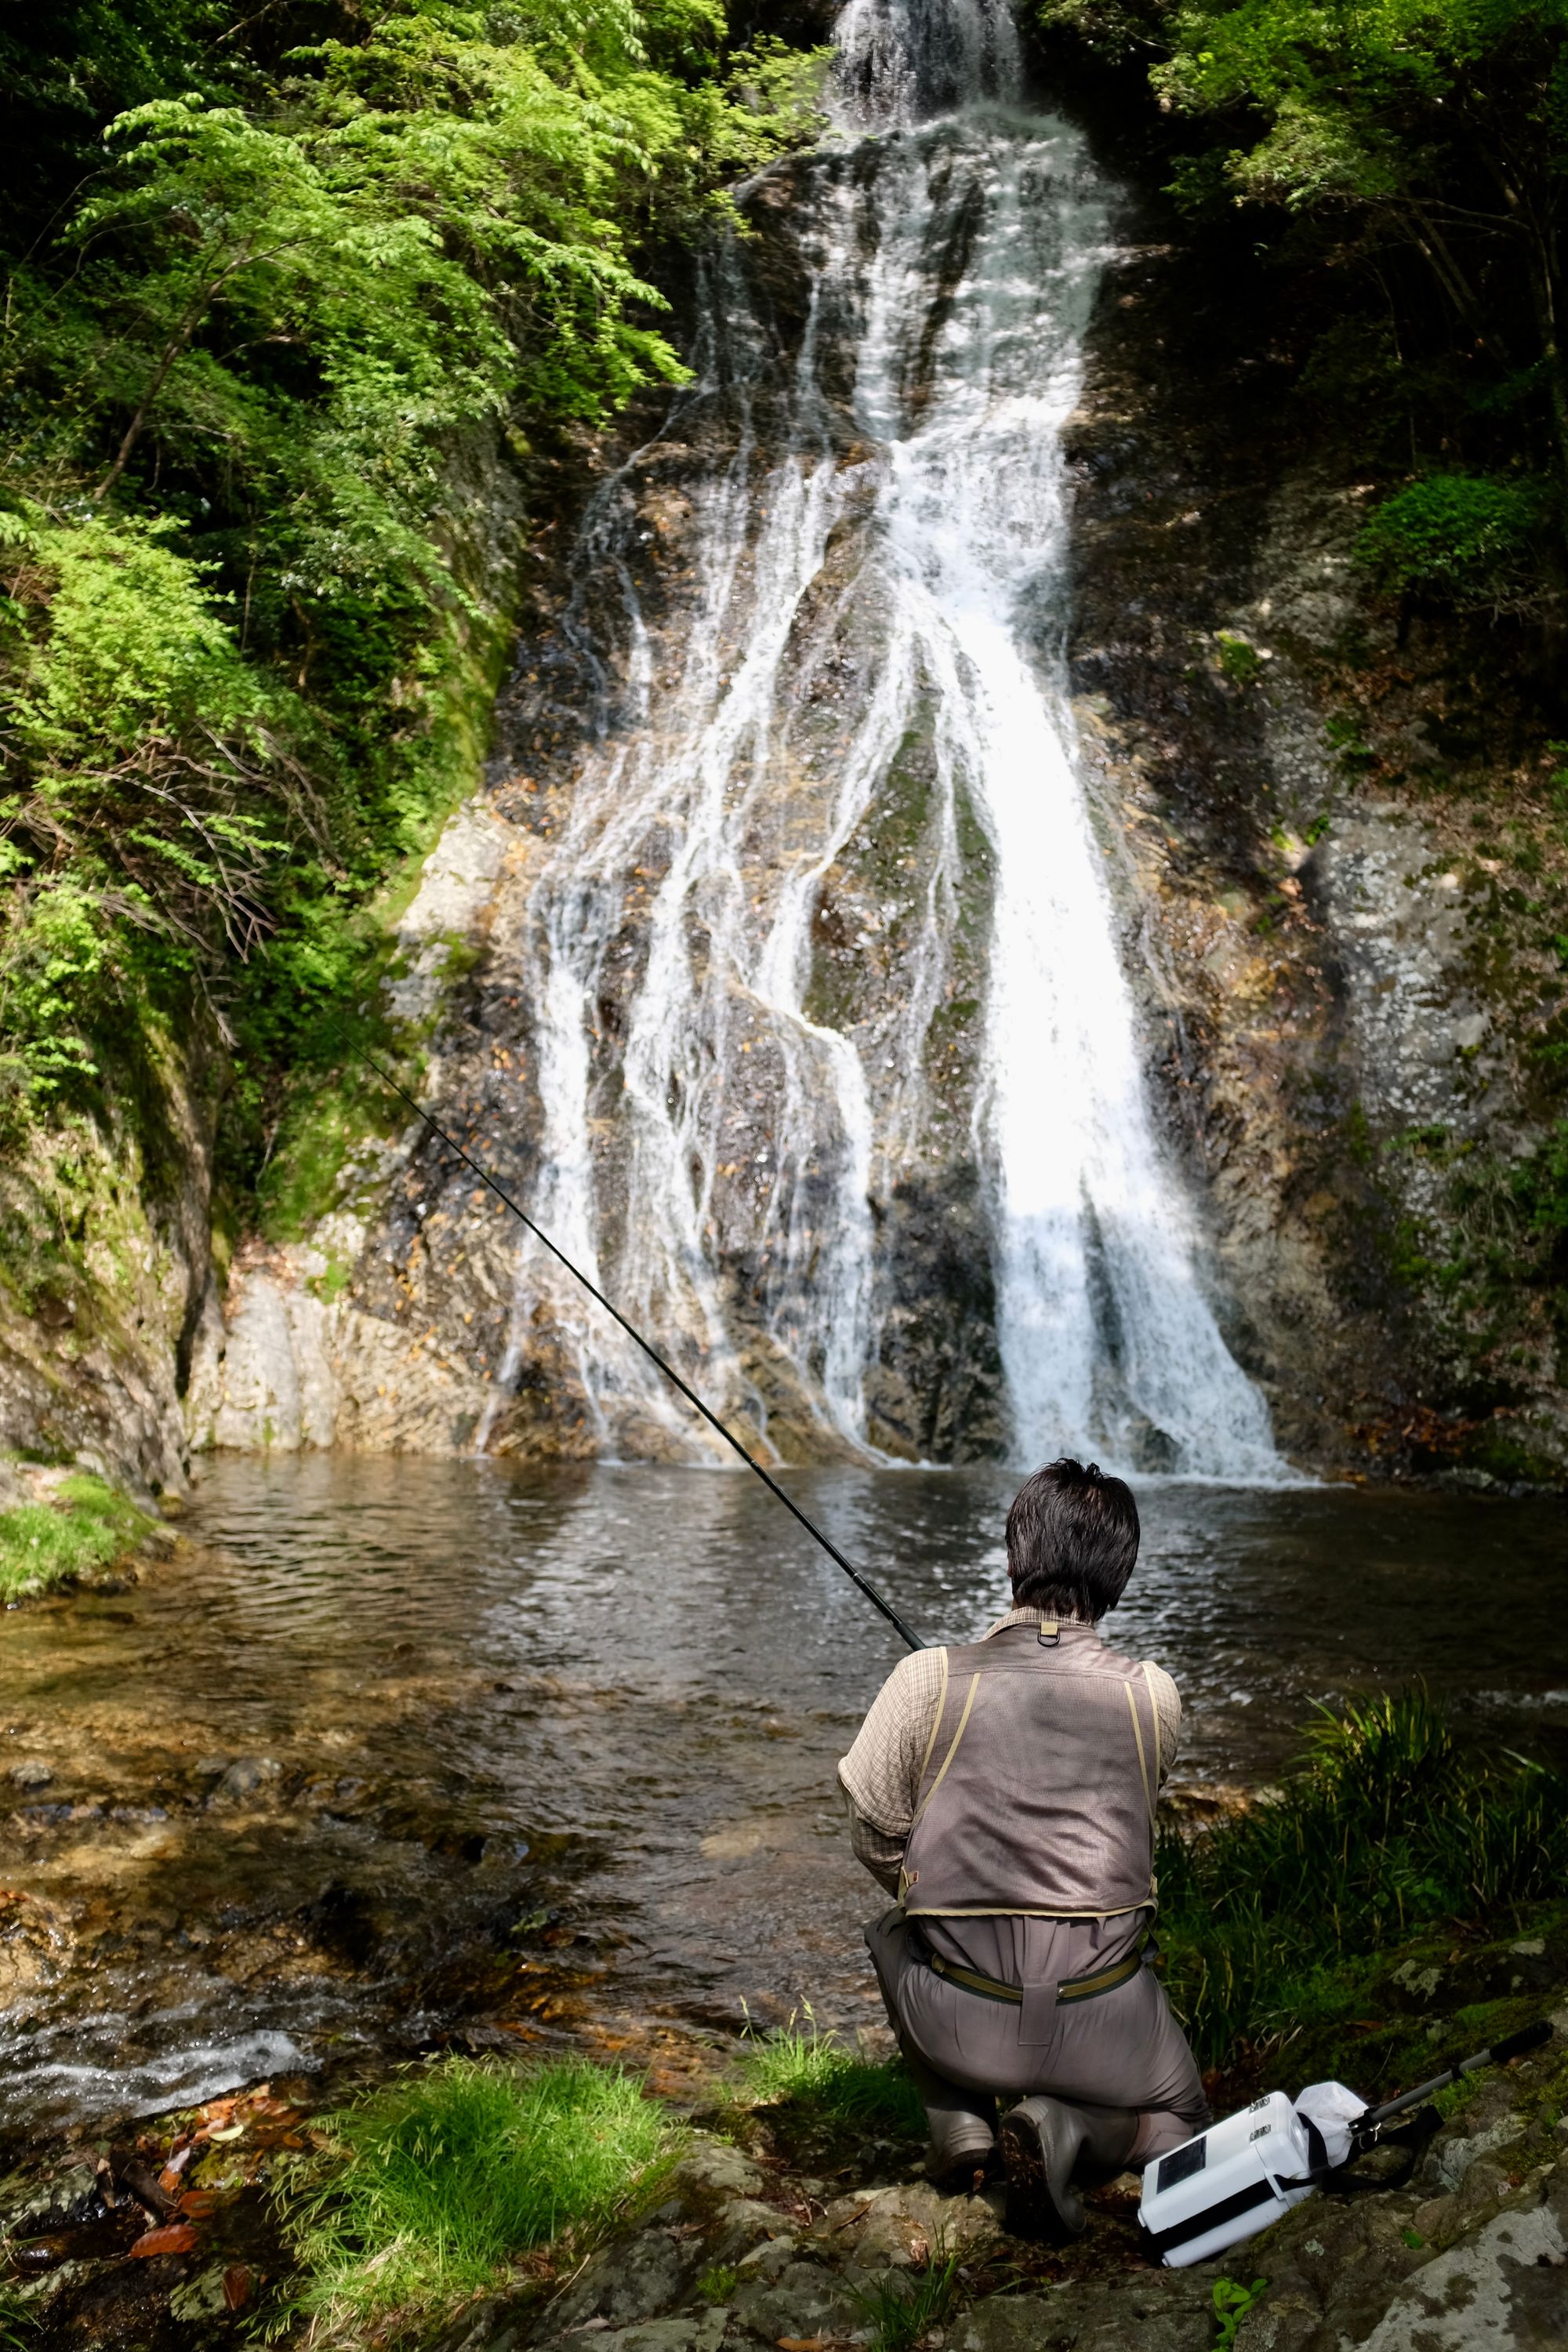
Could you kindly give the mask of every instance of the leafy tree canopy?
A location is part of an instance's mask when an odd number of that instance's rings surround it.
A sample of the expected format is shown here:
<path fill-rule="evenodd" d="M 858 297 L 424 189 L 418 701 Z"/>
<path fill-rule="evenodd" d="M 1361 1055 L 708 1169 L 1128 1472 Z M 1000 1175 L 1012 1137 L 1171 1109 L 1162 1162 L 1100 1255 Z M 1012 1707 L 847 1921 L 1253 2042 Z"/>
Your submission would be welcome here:
<path fill-rule="evenodd" d="M 0 378 L 10 429 L 0 469 L 0 1121 L 58 1113 L 148 1020 L 182 1019 L 195 988 L 239 1053 L 241 1085 L 288 1061 L 305 1007 L 353 996 L 370 949 L 356 909 L 467 774 L 474 740 L 463 704 L 482 697 L 505 617 L 452 477 L 455 452 L 607 416 L 642 386 L 683 375 L 646 257 L 717 225 L 725 184 L 813 131 L 816 60 L 769 42 L 732 54 L 718 0 L 526 0 L 480 8 L 452 0 L 279 0 L 248 12 L 194 0 L 68 0 L 57 9 L 14 13 L 0 35 L 17 130 L 0 235 L 7 283 Z"/>

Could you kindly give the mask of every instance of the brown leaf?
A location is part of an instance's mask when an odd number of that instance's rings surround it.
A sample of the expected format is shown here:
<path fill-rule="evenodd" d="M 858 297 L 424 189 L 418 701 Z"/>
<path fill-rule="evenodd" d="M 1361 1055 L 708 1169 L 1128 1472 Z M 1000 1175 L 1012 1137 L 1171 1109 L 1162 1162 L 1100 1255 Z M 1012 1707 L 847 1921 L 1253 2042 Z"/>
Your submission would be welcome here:
<path fill-rule="evenodd" d="M 249 2298 L 251 2288 L 251 2275 L 248 2268 L 241 2263 L 228 2268 L 224 2274 L 223 2288 L 226 2306 L 231 2312 L 242 2309 Z"/>
<path fill-rule="evenodd" d="M 184 2193 L 179 2201 L 179 2209 L 182 2214 L 191 2220 L 205 2219 L 214 2210 L 217 2200 L 216 2192 L 208 2189 L 193 2189 Z"/>
<path fill-rule="evenodd" d="M 827 2339 L 820 2335 L 808 2337 L 784 2337 L 777 2339 L 778 2352 L 823 2352 Z"/>
<path fill-rule="evenodd" d="M 179 2223 L 153 2230 L 143 2234 L 128 2249 L 132 2257 L 147 2257 L 188 2252 L 196 2243 L 196 2231 L 187 2223 Z"/>

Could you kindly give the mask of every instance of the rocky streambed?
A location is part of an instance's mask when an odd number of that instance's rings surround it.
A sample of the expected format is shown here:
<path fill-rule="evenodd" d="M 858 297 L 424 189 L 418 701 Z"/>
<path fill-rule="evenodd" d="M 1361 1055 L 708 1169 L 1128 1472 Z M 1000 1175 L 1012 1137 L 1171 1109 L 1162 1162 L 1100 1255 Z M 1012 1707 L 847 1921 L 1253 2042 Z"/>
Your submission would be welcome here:
<path fill-rule="evenodd" d="M 922 2279 L 945 2234 L 967 2274 L 940 2331 L 952 2352 L 960 2326 L 1108 2347 L 1144 2312 L 1180 2346 L 1212 2340 L 1214 2273 L 1182 2282 L 1142 2264 L 1129 2186 L 1098 2201 L 1090 2238 L 1067 2261 L 1006 2238 L 995 2193 L 936 2207 L 911 2140 L 739 2101 L 733 2069 L 747 2013 L 761 2030 L 812 2011 L 844 2047 L 880 2059 L 889 2044 L 857 1927 L 874 1901 L 830 1802 L 834 1766 L 890 1658 L 849 1588 L 805 1546 L 780 1540 L 774 1504 L 750 1482 L 679 1470 L 313 1460 L 231 1464 L 205 1488 L 176 1557 L 115 1589 L 33 1601 L 0 1617 L 0 2045 L 6 2080 L 1 2213 L 12 2280 L 48 2347 L 237 2343 L 288 2270 L 270 2197 L 284 2168 L 313 2160 L 318 2118 L 398 2065 L 456 2051 L 500 2063 L 574 2051 L 630 2065 L 706 2139 L 699 2170 L 570 2290 L 605 2289 L 552 2315 L 551 2264 L 525 2265 L 478 2346 L 656 2327 L 646 2352 L 866 2334 L 859 2293 L 886 2269 Z M 1546 1504 L 1329 1490 L 1251 1497 L 1152 1485 L 1125 1638 L 1176 1671 L 1190 1714 L 1177 1804 L 1201 1822 L 1288 1759 L 1312 1702 L 1421 1670 L 1469 1728 L 1497 1745 L 1550 1748 L 1568 1664 L 1550 1645 L 1560 1534 Z M 1231 2275 L 1269 2277 L 1279 2344 L 1327 2352 L 1390 2309 L 1403 2326 L 1452 2250 L 1491 2266 L 1491 2301 L 1555 2292 L 1552 2261 L 1511 2285 L 1519 2213 L 1552 2256 L 1554 2055 L 1484 2084 L 1403 2199 L 1312 2207 Z M 1337 2070 L 1366 2092 L 1388 2091 L 1563 2000 L 1568 1948 L 1558 1927 L 1458 1922 L 1369 1969 Z M 958 1635 L 985 1623 L 1001 1598 L 999 1475 L 818 1472 L 801 1482 L 807 1505 L 881 1572 L 915 1622 Z M 1220 2108 L 1331 2070 L 1308 2032 L 1214 2088 Z M 1466 1616 L 1479 1576 L 1493 1605 Z"/>
<path fill-rule="evenodd" d="M 1487 2079 L 1432 2141 L 1408 2186 L 1314 2199 L 1228 2259 L 1174 2273 L 1152 2266 L 1140 2243 L 1131 2175 L 1091 2194 L 1087 2236 L 1068 2250 L 1041 2248 L 1006 2233 L 999 2184 L 942 2194 L 921 2178 L 916 2142 L 826 2122 L 808 2104 L 737 2102 L 722 2043 L 687 2037 L 653 2062 L 649 2090 L 683 2120 L 683 2153 L 658 2199 L 598 2243 L 527 2256 L 510 2281 L 418 2340 L 435 2352 L 710 2352 L 759 2346 L 805 2352 L 871 2345 L 947 2352 L 1197 2352 L 1233 2339 L 1259 2352 L 1544 2352 L 1568 2333 L 1568 2074 L 1567 1935 L 1556 1933 L 1470 1957 L 1469 1967 L 1556 1990 L 1558 2038 L 1536 2057 Z M 289 2262 L 277 2225 L 277 2195 L 323 2145 L 307 2085 L 286 2079 L 29 2161 L 0 2183 L 0 2215 L 16 2308 L 39 2352 L 82 2345 L 216 2352 L 247 2340 L 288 2284 Z M 1240 2302 L 1240 2335 L 1222 2333 Z"/>

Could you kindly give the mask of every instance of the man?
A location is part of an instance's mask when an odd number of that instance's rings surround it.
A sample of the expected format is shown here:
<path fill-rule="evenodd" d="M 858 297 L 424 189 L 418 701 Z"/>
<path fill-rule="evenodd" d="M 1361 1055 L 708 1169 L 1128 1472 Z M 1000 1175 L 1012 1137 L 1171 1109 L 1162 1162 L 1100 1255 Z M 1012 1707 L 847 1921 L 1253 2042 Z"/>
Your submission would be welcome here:
<path fill-rule="evenodd" d="M 1070 1459 L 1031 1475 L 1012 1503 L 1005 1531 L 1014 1606 L 978 1643 L 911 1654 L 885 1683 L 840 1769 L 855 1853 L 898 1901 L 865 1931 L 890 2016 L 927 2108 L 931 2177 L 953 2185 L 973 2177 L 996 2147 L 996 2096 L 1015 2101 L 999 2131 L 1012 2227 L 1058 2240 L 1080 2233 L 1085 2221 L 1077 2189 L 1141 2166 L 1198 2132 L 1210 2119 L 1194 2059 L 1143 1956 L 1156 1900 L 1152 1864 L 1156 1793 L 1176 1757 L 1181 1703 L 1171 1677 L 1106 1645 L 1095 1627 L 1121 1597 L 1137 1557 L 1141 1526 L 1129 1486 Z"/>

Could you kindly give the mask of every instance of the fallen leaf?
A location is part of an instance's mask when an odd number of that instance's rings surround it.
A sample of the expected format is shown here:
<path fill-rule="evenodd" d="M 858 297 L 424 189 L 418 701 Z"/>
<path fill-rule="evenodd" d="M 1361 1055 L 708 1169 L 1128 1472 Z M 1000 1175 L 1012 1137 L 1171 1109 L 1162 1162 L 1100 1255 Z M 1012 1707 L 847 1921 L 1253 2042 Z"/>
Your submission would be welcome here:
<path fill-rule="evenodd" d="M 128 2249 L 132 2257 L 147 2257 L 188 2252 L 196 2243 L 196 2231 L 186 2222 L 153 2229 L 143 2234 Z"/>
<path fill-rule="evenodd" d="M 244 2137 L 246 2127 L 243 2123 L 237 2123 L 226 2126 L 210 2129 L 208 2137 L 214 2144 L 228 2144 L 238 2140 Z"/>
<path fill-rule="evenodd" d="M 820 2335 L 808 2337 L 784 2337 L 777 2339 L 778 2352 L 823 2352 L 827 2339 Z"/>
<path fill-rule="evenodd" d="M 193 2189 L 184 2193 L 179 2201 L 180 2212 L 191 2220 L 205 2219 L 215 2210 L 217 2201 L 216 2192 L 209 2189 Z"/>
<path fill-rule="evenodd" d="M 223 2290 L 226 2306 L 231 2312 L 242 2309 L 250 2295 L 251 2279 L 249 2270 L 243 2264 L 232 2266 L 226 2271 L 223 2283 Z"/>

